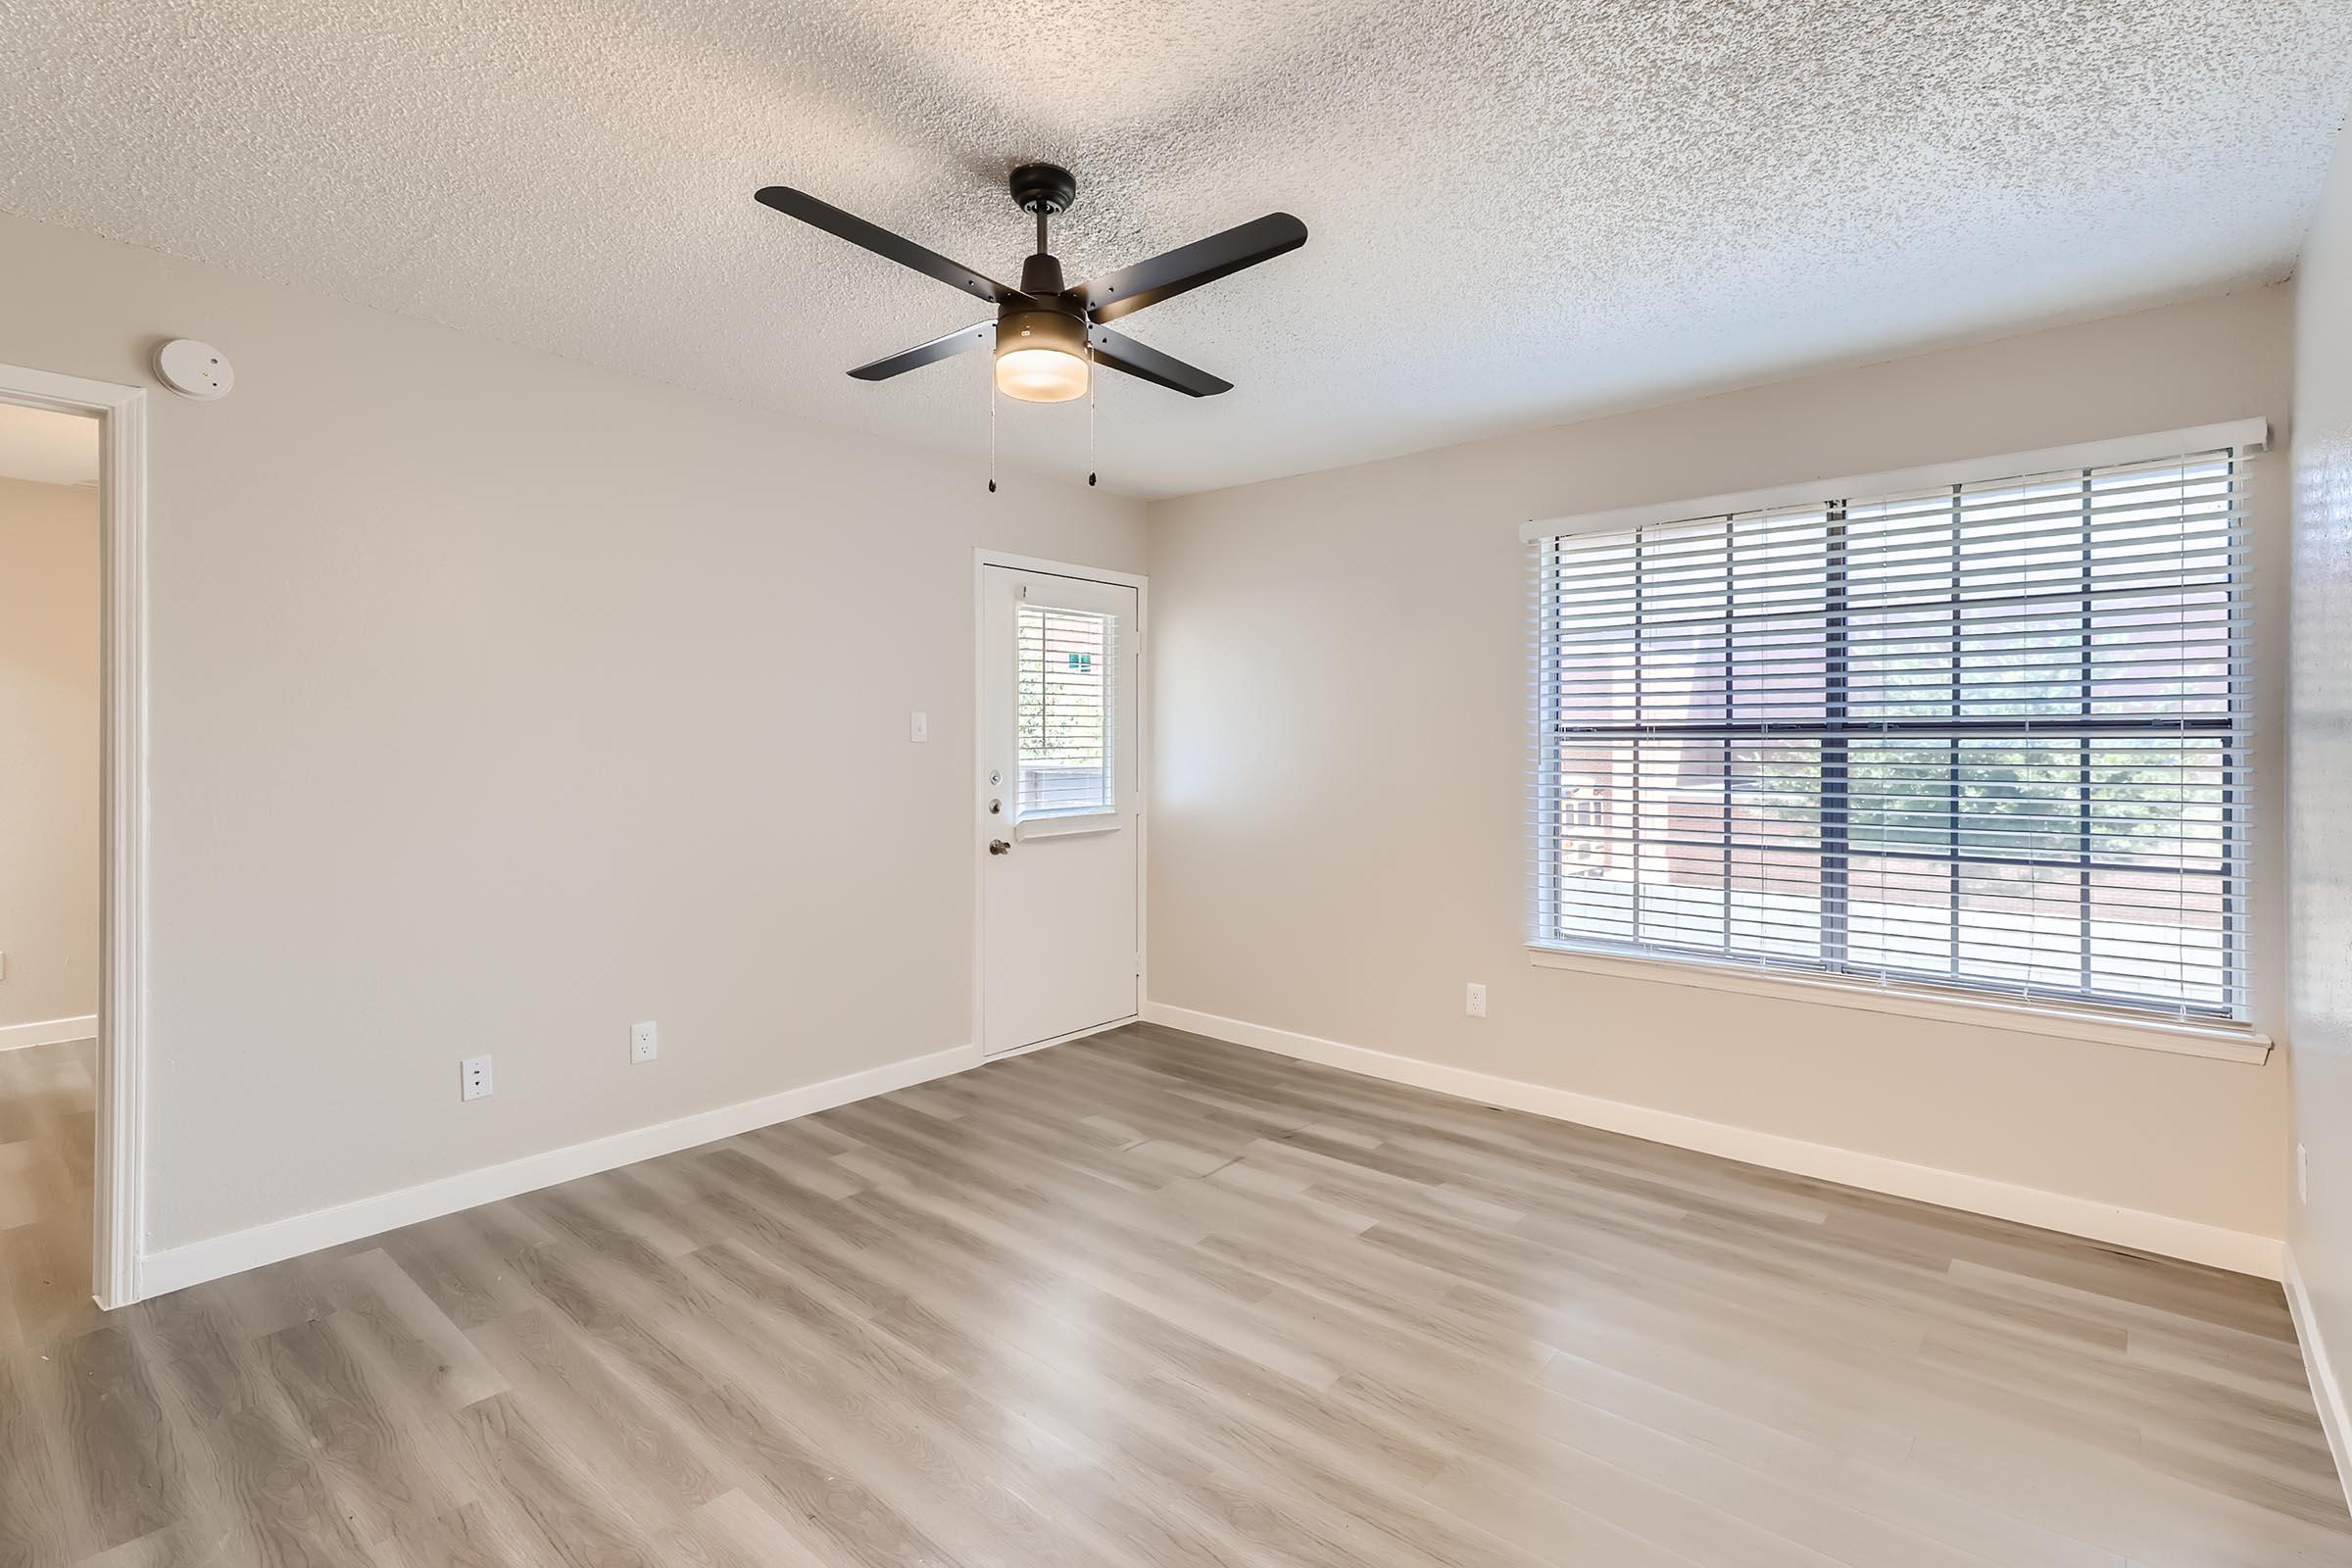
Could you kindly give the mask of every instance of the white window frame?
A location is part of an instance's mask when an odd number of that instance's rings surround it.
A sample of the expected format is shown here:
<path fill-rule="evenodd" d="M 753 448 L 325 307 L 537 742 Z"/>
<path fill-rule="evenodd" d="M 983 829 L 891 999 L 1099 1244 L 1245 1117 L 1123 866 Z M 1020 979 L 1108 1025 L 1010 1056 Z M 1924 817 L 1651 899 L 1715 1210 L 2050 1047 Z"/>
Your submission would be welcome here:
<path fill-rule="evenodd" d="M 2247 1023 L 2145 1016 L 2051 999 L 2020 999 L 1933 984 L 1762 968 L 1740 959 L 1620 950 L 1532 936 L 1527 944 L 1532 964 L 1541 968 L 1773 997 L 1860 1009 L 1972 1023 L 2018 1032 L 2087 1040 L 2243 1062 L 2266 1060 L 2272 1041 Z M 1650 504 L 1528 522 L 1519 531 L 1529 546 L 1561 537 L 1621 532 L 1686 519 L 1824 504 L 1824 498 L 1880 496 L 2006 479 L 2015 475 L 2135 463 L 2156 454 L 2231 448 L 2241 460 L 2269 450 L 2268 420 L 2250 419 L 1865 474 L 1824 477 L 1787 485 Z M 1531 777 L 1544 766 L 1540 750 L 1528 759 Z"/>
<path fill-rule="evenodd" d="M 1022 803 L 1027 790 L 1026 778 L 1016 776 L 1013 788 L 1014 808 L 1011 814 L 1014 839 L 1023 840 L 1114 831 L 1122 813 L 1116 798 L 1116 717 L 1114 696 L 1116 662 L 1122 656 L 1120 638 L 1122 617 L 1109 612 L 1059 612 L 1090 616 L 1104 622 L 1102 771 L 1108 795 L 1103 800 L 1076 805 L 1031 808 Z M 1015 768 L 1025 768 L 1026 764 L 1016 757 Z"/>

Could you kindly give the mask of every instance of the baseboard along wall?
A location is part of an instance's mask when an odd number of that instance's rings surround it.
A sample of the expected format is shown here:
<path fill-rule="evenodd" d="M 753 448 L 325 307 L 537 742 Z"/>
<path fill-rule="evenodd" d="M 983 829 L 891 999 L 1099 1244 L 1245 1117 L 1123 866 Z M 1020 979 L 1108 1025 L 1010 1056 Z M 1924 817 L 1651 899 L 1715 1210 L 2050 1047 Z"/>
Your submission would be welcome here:
<path fill-rule="evenodd" d="M 1151 1001 L 1143 1008 L 1144 1021 L 1390 1081 L 1823 1180 L 2009 1220 L 2272 1280 L 2282 1276 L 2283 1249 L 2280 1240 L 1807 1141 L 1401 1055 Z"/>
<path fill-rule="evenodd" d="M 0 1026 L 0 1051 L 31 1048 L 46 1045 L 95 1039 L 98 1022 L 96 1014 L 89 1014 Z"/>
<path fill-rule="evenodd" d="M 2298 1343 L 2320 1417 L 2348 1504 L 2352 1507 L 2352 1411 L 2320 1329 L 2291 1249 L 2284 1252 L 2283 1285 Z"/>
<path fill-rule="evenodd" d="M 1820 1179 L 2001 1218 L 2274 1280 L 2285 1277 L 2280 1241 L 2190 1221 L 1409 1057 L 1151 1001 L 1143 1008 L 1144 1021 L 1395 1082 Z M 959 1072 L 983 1061 L 977 1047 L 966 1045 L 271 1222 L 141 1256 L 136 1298 L 162 1295 L 207 1281 Z"/>
<path fill-rule="evenodd" d="M 143 1299 L 405 1226 L 718 1140 L 963 1071 L 984 1059 L 976 1046 L 967 1045 L 903 1059 L 859 1072 L 484 1167 L 142 1255 L 133 1299 Z"/>

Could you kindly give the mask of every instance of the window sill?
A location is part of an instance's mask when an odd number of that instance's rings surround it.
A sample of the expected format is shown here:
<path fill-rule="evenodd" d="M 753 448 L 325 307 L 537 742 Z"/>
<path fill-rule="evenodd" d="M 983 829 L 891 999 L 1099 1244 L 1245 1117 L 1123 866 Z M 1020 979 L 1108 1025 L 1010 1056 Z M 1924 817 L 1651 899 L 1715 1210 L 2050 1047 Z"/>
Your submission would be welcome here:
<path fill-rule="evenodd" d="M 1936 993 L 1920 988 L 1888 986 L 1772 972 L 1707 960 L 1639 956 L 1530 943 L 1528 949 L 1533 966 L 1814 1003 L 2252 1064 L 2266 1062 L 2273 1042 L 2245 1027 L 2121 1017 L 2109 1012 L 2048 1004 Z"/>

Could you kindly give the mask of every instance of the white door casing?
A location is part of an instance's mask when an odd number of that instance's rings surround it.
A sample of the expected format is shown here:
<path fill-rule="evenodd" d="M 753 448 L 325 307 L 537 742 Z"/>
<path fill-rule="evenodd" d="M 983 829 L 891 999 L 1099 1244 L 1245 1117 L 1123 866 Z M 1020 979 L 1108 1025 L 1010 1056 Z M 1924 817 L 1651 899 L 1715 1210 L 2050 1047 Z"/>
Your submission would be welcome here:
<path fill-rule="evenodd" d="M 973 853 L 980 862 L 979 1034 L 984 1054 L 1003 1054 L 1132 1020 L 1141 1008 L 1141 593 L 1135 584 L 985 562 L 979 568 L 979 690 Z"/>

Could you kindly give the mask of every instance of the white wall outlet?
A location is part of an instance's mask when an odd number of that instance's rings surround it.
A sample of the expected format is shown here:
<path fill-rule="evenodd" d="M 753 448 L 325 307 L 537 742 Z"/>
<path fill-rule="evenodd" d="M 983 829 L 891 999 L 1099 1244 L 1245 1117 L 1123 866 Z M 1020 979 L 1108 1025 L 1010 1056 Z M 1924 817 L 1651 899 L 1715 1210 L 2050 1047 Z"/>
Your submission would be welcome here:
<path fill-rule="evenodd" d="M 913 711 L 910 720 L 910 740 L 915 743 L 928 742 L 928 726 L 927 713 L 922 711 Z"/>
<path fill-rule="evenodd" d="M 1467 985 L 1465 1006 L 1466 1015 L 1474 1017 L 1487 1017 L 1487 986 L 1483 983 L 1472 982 Z"/>
<path fill-rule="evenodd" d="M 2296 1183 L 2299 1202 L 2308 1204 L 2308 1150 L 2303 1144 L 2299 1143 L 2296 1147 Z"/>
<path fill-rule="evenodd" d="M 0 980 L 5 980 L 7 971 L 7 956 L 4 952 L 0 952 Z"/>
<path fill-rule="evenodd" d="M 493 1091 L 492 1058 L 488 1055 L 465 1058 L 462 1062 L 462 1099 L 467 1101 L 488 1097 Z"/>
<path fill-rule="evenodd" d="M 654 1061 L 659 1055 L 658 1024 L 654 1021 L 641 1021 L 632 1024 L 630 1034 L 630 1058 L 633 1064 Z"/>

